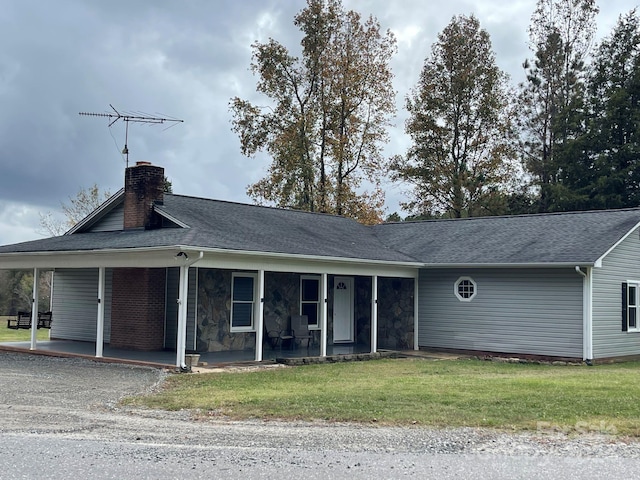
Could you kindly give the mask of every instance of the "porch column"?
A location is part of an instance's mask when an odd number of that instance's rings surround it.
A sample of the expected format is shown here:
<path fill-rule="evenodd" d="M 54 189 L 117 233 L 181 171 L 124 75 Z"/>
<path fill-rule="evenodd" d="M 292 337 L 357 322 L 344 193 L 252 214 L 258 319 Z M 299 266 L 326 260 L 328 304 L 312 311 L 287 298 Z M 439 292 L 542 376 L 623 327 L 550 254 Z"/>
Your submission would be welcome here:
<path fill-rule="evenodd" d="M 30 350 L 36 350 L 37 336 L 38 313 L 39 307 L 39 275 L 40 271 L 38 268 L 34 268 L 33 277 L 32 303 L 31 320 L 31 337 Z"/>
<path fill-rule="evenodd" d="M 419 294 L 418 296 L 419 288 L 419 272 L 416 272 L 416 275 L 414 277 L 414 350 L 419 350 L 419 342 L 418 338 L 419 328 L 419 307 L 418 309 L 419 301 Z"/>
<path fill-rule="evenodd" d="M 263 357 L 263 342 L 264 308 L 264 270 L 259 270 L 257 279 L 258 283 L 257 288 L 259 302 L 257 302 L 256 309 L 257 311 L 255 316 L 256 320 L 256 336 L 255 359 L 257 361 L 262 361 Z"/>
<path fill-rule="evenodd" d="M 577 266 L 576 269 L 583 277 L 583 360 L 590 364 L 593 359 L 593 326 L 592 299 L 593 293 L 592 288 L 593 268 L 589 267 L 585 267 L 586 273 L 583 273 Z"/>
<path fill-rule="evenodd" d="M 320 324 L 321 328 L 320 333 L 320 357 L 326 357 L 327 353 L 327 335 L 328 299 L 327 295 L 328 289 L 328 277 L 326 273 L 323 273 L 321 277 L 321 289 Z"/>
<path fill-rule="evenodd" d="M 185 364 L 186 342 L 186 329 L 188 282 L 188 265 L 184 265 L 180 267 L 179 286 L 178 311 L 177 339 L 176 358 L 176 367 L 179 369 L 187 365 Z"/>
<path fill-rule="evenodd" d="M 98 304 L 97 314 L 96 347 L 96 352 L 95 356 L 99 358 L 103 357 L 104 331 L 104 303 L 105 281 L 105 267 L 99 267 L 98 288 L 98 296 L 97 300 Z"/>
<path fill-rule="evenodd" d="M 378 276 L 374 275 L 372 278 L 372 298 L 371 321 L 371 353 L 377 353 L 377 340 L 378 318 Z"/>

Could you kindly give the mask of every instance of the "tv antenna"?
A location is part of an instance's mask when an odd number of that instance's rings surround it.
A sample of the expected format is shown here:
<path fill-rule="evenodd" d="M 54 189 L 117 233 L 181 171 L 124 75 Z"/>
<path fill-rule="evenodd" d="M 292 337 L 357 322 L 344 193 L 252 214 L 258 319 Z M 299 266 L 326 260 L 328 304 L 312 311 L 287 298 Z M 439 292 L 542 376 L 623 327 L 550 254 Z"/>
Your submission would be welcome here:
<path fill-rule="evenodd" d="M 109 104 L 114 113 L 99 113 L 79 112 L 79 115 L 85 116 L 102 117 L 107 117 L 110 121 L 108 125 L 110 127 L 119 120 L 122 120 L 125 124 L 125 143 L 122 152 L 126 157 L 126 165 L 128 168 L 129 162 L 128 135 L 128 127 L 130 122 L 152 124 L 163 124 L 167 123 L 171 124 L 167 129 L 175 125 L 175 124 L 185 122 L 183 120 L 172 118 L 155 117 L 149 116 L 136 115 L 122 114 L 113 107 L 113 105 Z"/>

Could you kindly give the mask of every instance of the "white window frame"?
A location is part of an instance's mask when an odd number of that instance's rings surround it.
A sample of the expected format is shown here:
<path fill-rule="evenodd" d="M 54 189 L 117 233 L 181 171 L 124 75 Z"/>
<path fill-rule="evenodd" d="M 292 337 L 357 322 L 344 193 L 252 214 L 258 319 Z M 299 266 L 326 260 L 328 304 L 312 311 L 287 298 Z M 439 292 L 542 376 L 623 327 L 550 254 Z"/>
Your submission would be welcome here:
<path fill-rule="evenodd" d="M 460 276 L 454 283 L 454 293 L 458 300 L 462 302 L 471 302 L 476 296 L 478 292 L 478 288 L 477 284 L 471 277 L 467 276 Z M 469 282 L 473 287 L 473 293 L 469 297 L 465 297 L 459 294 L 459 287 L 462 282 Z"/>
<path fill-rule="evenodd" d="M 300 275 L 300 302 L 299 309 L 301 316 L 303 313 L 303 304 L 316 304 L 316 308 L 317 316 L 316 314 L 317 323 L 308 325 L 309 330 L 316 330 L 320 329 L 320 305 L 321 297 L 320 293 L 321 281 L 321 277 L 317 275 Z M 303 301 L 303 280 L 316 280 L 318 285 L 317 301 Z"/>
<path fill-rule="evenodd" d="M 256 302 L 257 274 L 254 273 L 234 272 L 232 273 L 231 288 L 231 295 L 230 324 L 230 332 L 255 332 L 255 323 L 256 311 L 255 313 Z M 253 278 L 253 293 L 251 301 L 234 301 L 234 292 L 235 278 Z M 250 326 L 242 326 L 238 327 L 234 326 L 233 321 L 234 316 L 233 313 L 235 303 L 242 304 L 251 304 L 251 322 Z"/>
<path fill-rule="evenodd" d="M 627 314 L 626 318 L 627 324 L 627 333 L 632 332 L 640 332 L 640 281 L 636 280 L 627 280 L 627 302 L 625 306 L 627 310 Z M 630 315 L 629 313 L 631 309 L 635 309 L 635 320 L 636 326 L 632 328 L 629 324 L 629 319 Z M 630 289 L 631 287 L 635 288 L 635 304 L 631 305 L 629 301 L 630 297 Z"/>

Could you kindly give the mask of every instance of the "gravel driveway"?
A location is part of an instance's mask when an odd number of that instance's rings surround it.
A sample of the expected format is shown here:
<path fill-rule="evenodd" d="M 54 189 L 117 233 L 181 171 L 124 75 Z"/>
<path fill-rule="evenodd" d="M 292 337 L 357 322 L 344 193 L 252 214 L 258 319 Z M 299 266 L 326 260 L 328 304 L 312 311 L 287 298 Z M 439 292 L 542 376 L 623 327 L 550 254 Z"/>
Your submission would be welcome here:
<path fill-rule="evenodd" d="M 221 420 L 195 418 L 188 411 L 168 412 L 118 406 L 118 400 L 125 396 L 149 391 L 159 386 L 166 374 L 155 369 L 24 354 L 0 352 L 0 450 L 0 470 L 5 478 L 121 478 L 134 475 L 138 478 L 178 478 L 190 470 L 190 478 L 217 478 L 213 471 L 224 472 L 224 478 L 285 478 L 303 475 L 308 478 L 394 478 L 406 475 L 419 475 L 423 478 L 465 478 L 471 476 L 489 478 L 580 478 L 587 474 L 594 478 L 640 478 L 640 442 L 604 435 L 583 435 L 571 438 L 562 435 L 533 433 L 506 434 L 484 429 L 459 428 L 455 429 L 395 428 L 315 422 L 307 423 L 265 421 L 226 422 Z M 24 462 L 24 447 L 44 453 Z"/>

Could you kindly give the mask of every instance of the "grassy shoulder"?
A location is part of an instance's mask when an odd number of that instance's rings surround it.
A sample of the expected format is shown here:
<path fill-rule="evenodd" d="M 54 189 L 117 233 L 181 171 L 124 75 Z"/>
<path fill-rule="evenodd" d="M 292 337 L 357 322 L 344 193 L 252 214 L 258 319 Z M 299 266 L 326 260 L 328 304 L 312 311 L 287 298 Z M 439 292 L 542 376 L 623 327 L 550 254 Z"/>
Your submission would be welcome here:
<path fill-rule="evenodd" d="M 446 361 L 426 361 L 419 358 L 317 365 L 234 373 L 220 373 L 172 376 L 167 381 L 163 390 L 157 394 L 129 399 L 127 403 L 163 409 L 198 409 L 209 416 L 217 415 L 240 419 L 253 418 L 369 422 L 392 425 L 459 426 L 488 427 L 501 429 L 615 433 L 640 437 L 640 362 L 584 367 L 513 364 L 468 360 Z"/>
<path fill-rule="evenodd" d="M 31 329 L 24 329 L 16 330 L 7 328 L 7 322 L 8 316 L 0 316 L 0 342 L 14 342 L 29 341 L 31 337 Z M 49 340 L 49 329 L 39 329 L 37 333 L 37 340 Z"/>

